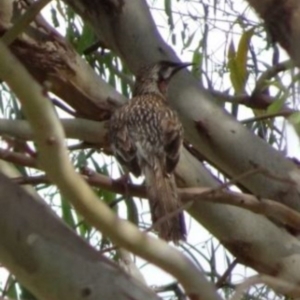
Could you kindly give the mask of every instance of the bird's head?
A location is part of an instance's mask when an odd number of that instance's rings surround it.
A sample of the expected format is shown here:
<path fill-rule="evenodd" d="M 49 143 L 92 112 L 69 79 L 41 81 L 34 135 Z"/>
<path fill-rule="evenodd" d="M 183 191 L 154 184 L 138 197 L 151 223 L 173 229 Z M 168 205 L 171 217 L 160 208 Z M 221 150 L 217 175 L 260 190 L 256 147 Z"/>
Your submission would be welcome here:
<path fill-rule="evenodd" d="M 177 72 L 186 67 L 192 65 L 192 63 L 186 63 L 167 61 L 160 61 L 160 62 L 141 68 L 137 75 L 136 80 L 133 91 L 133 97 L 140 94 L 151 93 L 159 93 L 163 95 L 166 95 L 168 85 L 171 79 Z"/>

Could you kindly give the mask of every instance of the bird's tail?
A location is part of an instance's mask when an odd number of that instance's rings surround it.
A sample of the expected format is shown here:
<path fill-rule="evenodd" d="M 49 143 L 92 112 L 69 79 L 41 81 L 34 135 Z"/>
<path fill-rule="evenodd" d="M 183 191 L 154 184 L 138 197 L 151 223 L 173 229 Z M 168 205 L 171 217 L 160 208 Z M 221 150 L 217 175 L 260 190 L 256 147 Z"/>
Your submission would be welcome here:
<path fill-rule="evenodd" d="M 179 240 L 186 240 L 186 230 L 183 212 L 180 209 L 181 204 L 176 187 L 175 179 L 173 174 L 169 175 L 164 173 L 160 164 L 156 163 L 154 169 L 147 165 L 143 169 L 146 180 L 147 192 L 150 204 L 153 225 L 155 230 L 158 232 L 159 237 L 167 241 L 172 241 L 178 245 Z"/>

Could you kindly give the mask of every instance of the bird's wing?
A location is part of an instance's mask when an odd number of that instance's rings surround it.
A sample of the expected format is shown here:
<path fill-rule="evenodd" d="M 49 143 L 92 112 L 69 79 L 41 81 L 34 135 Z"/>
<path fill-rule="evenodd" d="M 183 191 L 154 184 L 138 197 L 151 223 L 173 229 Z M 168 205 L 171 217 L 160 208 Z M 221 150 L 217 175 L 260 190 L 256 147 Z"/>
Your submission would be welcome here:
<path fill-rule="evenodd" d="M 174 170 L 179 160 L 180 154 L 180 149 L 182 144 L 183 136 L 183 131 L 182 126 L 178 119 L 176 112 L 170 110 L 168 113 L 169 117 L 162 119 L 162 127 L 164 134 L 164 148 L 166 156 L 166 173 L 172 173 Z"/>
<path fill-rule="evenodd" d="M 141 175 L 141 170 L 138 163 L 137 153 L 137 149 L 135 145 L 132 141 L 128 132 L 128 129 L 126 125 L 126 121 L 123 116 L 121 110 L 115 113 L 112 117 L 110 121 L 110 136 L 112 148 L 114 154 L 119 162 L 123 165 L 127 167 L 129 171 L 133 173 L 136 177 Z"/>

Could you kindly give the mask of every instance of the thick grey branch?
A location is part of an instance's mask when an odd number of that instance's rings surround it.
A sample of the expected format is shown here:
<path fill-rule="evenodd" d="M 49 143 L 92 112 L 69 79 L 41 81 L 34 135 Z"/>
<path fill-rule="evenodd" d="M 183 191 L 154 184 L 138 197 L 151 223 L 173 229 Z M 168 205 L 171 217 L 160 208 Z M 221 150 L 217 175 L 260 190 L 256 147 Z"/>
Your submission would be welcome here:
<path fill-rule="evenodd" d="M 76 139 L 101 146 L 105 144 L 105 137 L 107 129 L 105 123 L 106 122 L 99 122 L 82 119 L 61 119 L 61 122 L 64 128 L 67 137 L 72 139 Z M 33 133 L 28 122 L 24 120 L 10 120 L 0 119 L 0 135 L 8 135 L 17 138 L 25 140 L 33 140 Z"/>
<path fill-rule="evenodd" d="M 126 274 L 119 268 L 92 248 L 59 220 L 43 202 L 38 202 L 17 185 L 0 173 L 0 203 L 1 207 L 0 214 L 0 259 L 3 264 L 16 275 L 18 279 L 32 291 L 40 299 L 82 299 L 88 296 L 89 299 L 121 299 L 125 300 L 134 299 L 158 299 L 155 295 L 131 277 Z"/>

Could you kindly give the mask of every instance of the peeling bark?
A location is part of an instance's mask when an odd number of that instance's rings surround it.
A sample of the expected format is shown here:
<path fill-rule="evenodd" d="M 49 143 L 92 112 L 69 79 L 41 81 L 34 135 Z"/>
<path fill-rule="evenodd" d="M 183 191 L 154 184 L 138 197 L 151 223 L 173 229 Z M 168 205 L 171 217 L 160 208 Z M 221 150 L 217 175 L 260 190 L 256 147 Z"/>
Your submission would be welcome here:
<path fill-rule="evenodd" d="M 105 83 L 66 41 L 63 37 L 39 15 L 36 20 L 31 24 L 27 30 L 12 43 L 11 48 L 12 52 L 20 59 L 37 81 L 44 85 L 47 80 L 50 90 L 76 110 L 78 116 L 96 120 L 103 120 L 108 118 L 111 113 L 111 105 L 106 101 L 110 98 L 121 104 L 126 100 L 111 87 Z M 0 37 L 10 28 L 7 23 L 0 19 Z M 19 5 L 26 8 L 29 5 L 23 0 L 19 0 Z M 9 5 L 5 6 L 1 2 L 0 10 L 8 9 Z M 15 14 L 19 14 L 19 10 L 15 10 Z"/>
<path fill-rule="evenodd" d="M 296 0 L 265 0 L 261 1 L 255 0 L 247 0 L 249 4 L 253 7 L 258 14 L 263 20 L 268 31 L 269 31 L 274 42 L 278 42 L 288 53 L 298 67 L 300 67 L 300 41 L 300 2 Z"/>

